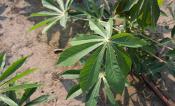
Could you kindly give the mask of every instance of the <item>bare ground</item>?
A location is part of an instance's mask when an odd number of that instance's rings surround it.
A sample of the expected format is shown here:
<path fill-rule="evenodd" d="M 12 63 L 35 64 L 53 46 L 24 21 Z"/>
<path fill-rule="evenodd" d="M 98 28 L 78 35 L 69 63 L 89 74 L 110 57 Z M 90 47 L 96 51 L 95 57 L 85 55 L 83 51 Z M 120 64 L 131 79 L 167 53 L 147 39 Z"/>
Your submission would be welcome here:
<path fill-rule="evenodd" d="M 67 100 L 65 98 L 67 94 L 67 90 L 72 86 L 73 82 L 67 80 L 63 81 L 53 79 L 53 73 L 57 73 L 62 72 L 65 68 L 58 67 L 57 68 L 55 64 L 57 60 L 57 55 L 52 51 L 56 48 L 61 48 L 65 46 L 69 33 L 61 30 L 55 31 L 59 28 L 52 30 L 52 35 L 53 33 L 52 39 L 48 40 L 46 35 L 41 35 L 41 29 L 35 30 L 37 31 L 28 32 L 28 29 L 36 22 L 41 19 L 34 19 L 28 18 L 30 13 L 38 11 L 42 9 L 40 2 L 40 0 L 0 0 L 0 52 L 6 52 L 9 57 L 9 63 L 10 63 L 21 56 L 26 55 L 31 55 L 21 70 L 24 70 L 30 67 L 35 67 L 39 69 L 39 71 L 35 73 L 24 78 L 24 81 L 39 82 L 44 85 L 37 90 L 37 93 L 33 96 L 36 97 L 42 94 L 50 94 L 56 98 L 51 101 L 39 106 L 84 106 L 84 104 L 81 97 L 77 99 Z M 124 98 L 127 98 L 122 102 L 123 106 L 164 106 L 162 102 L 148 89 L 144 89 L 147 87 L 141 83 L 142 84 L 135 84 L 135 87 L 129 87 L 126 91 L 125 89 L 125 94 Z M 161 74 L 165 74 L 163 80 L 165 80 L 169 86 L 167 87 L 167 91 L 171 92 L 175 91 L 175 90 L 171 88 L 175 85 L 172 76 L 165 72 Z M 174 99 L 174 93 L 167 93 Z M 121 96 L 117 98 L 122 99 Z M 60 35 L 63 36 L 61 39 Z M 171 79 L 168 78 L 171 77 Z"/>
<path fill-rule="evenodd" d="M 65 69 L 63 68 L 59 68 L 55 66 L 56 61 L 57 59 L 57 55 L 53 53 L 55 42 L 51 40 L 52 44 L 48 45 L 45 41 L 44 35 L 42 36 L 39 30 L 31 32 L 28 32 L 29 28 L 34 24 L 34 21 L 30 21 L 27 16 L 24 15 L 28 14 L 35 9 L 29 5 L 32 5 L 39 6 L 40 1 L 39 3 L 35 0 L 31 1 L 17 0 L 16 1 L 10 0 L 0 0 L 0 52 L 6 52 L 9 57 L 9 61 L 11 62 L 20 57 L 24 55 L 31 55 L 28 59 L 22 70 L 26 69 L 30 67 L 35 67 L 39 69 L 39 71 L 31 75 L 27 76 L 24 80 L 35 82 L 39 82 L 44 85 L 40 88 L 35 96 L 38 96 L 42 94 L 50 94 L 55 97 L 55 99 L 41 106 L 81 106 L 84 104 L 79 100 L 65 100 L 67 93 L 66 87 L 70 88 L 72 84 L 72 82 L 68 81 L 65 82 L 57 80 L 53 80 L 52 75 L 52 73 L 57 72 L 57 73 L 61 72 Z"/>

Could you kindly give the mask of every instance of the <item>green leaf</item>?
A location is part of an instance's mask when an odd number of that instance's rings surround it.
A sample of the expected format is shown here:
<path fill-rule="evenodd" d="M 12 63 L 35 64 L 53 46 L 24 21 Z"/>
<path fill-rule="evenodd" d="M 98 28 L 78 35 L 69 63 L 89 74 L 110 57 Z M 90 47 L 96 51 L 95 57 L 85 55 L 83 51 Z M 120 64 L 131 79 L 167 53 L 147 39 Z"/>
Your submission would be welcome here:
<path fill-rule="evenodd" d="M 36 29 L 40 27 L 48 24 L 52 22 L 57 18 L 55 17 L 51 18 L 49 18 L 45 20 L 38 23 L 31 27 L 29 31 L 35 30 Z"/>
<path fill-rule="evenodd" d="M 148 26 L 149 25 L 155 27 L 159 18 L 160 14 L 160 8 L 159 8 L 157 0 L 144 0 L 144 4 L 142 8 L 143 9 L 142 14 L 140 14 L 139 20 L 139 24 L 141 24 L 143 26 Z M 144 7 L 149 7 L 147 8 Z"/>
<path fill-rule="evenodd" d="M 61 9 L 58 9 L 54 3 L 56 3 L 56 1 L 48 0 L 42 0 L 43 6 L 49 9 L 54 10 L 54 12 L 52 11 L 45 11 L 37 13 L 32 14 L 31 16 L 51 16 L 51 18 L 47 19 L 46 20 L 39 23 L 32 27 L 30 30 L 34 30 L 42 26 L 47 25 L 42 32 L 43 33 L 45 33 L 59 21 L 60 21 L 60 25 L 64 27 L 65 29 L 69 16 L 68 17 L 68 12 L 69 6 L 68 8 L 64 8 L 64 1 L 62 0 L 57 0 L 57 4 L 58 4 Z M 70 5 L 71 4 L 68 4 L 72 2 L 69 0 L 65 3 L 69 3 L 66 5 Z"/>
<path fill-rule="evenodd" d="M 13 83 L 22 78 L 36 71 L 36 69 L 29 69 L 25 71 L 18 74 L 14 77 L 7 81 L 2 84 L 2 85 L 7 84 L 5 85 L 12 83 Z"/>
<path fill-rule="evenodd" d="M 59 14 L 57 12 L 53 12 L 45 11 L 40 11 L 42 12 L 33 13 L 29 16 L 31 17 L 35 17 L 48 16 L 57 16 Z"/>
<path fill-rule="evenodd" d="M 166 54 L 166 56 L 173 57 L 175 57 L 175 49 L 173 50 L 169 50 Z"/>
<path fill-rule="evenodd" d="M 45 102 L 49 99 L 49 95 L 43 95 L 33 100 L 25 105 L 23 106 L 33 106 L 39 104 L 43 102 Z"/>
<path fill-rule="evenodd" d="M 40 84 L 20 84 L 22 85 L 17 85 L 11 86 L 7 88 L 7 87 L 0 90 L 0 92 L 14 91 L 23 89 L 23 90 L 31 88 L 35 88 L 40 86 Z"/>
<path fill-rule="evenodd" d="M 116 56 L 115 54 L 115 50 L 109 45 L 108 45 L 106 53 L 106 56 L 105 69 L 107 81 L 108 81 L 113 91 L 117 93 L 122 93 L 125 85 L 125 77 L 117 62 Z"/>
<path fill-rule="evenodd" d="M 20 106 L 28 99 L 29 99 L 32 94 L 36 91 L 37 87 L 33 88 L 26 89 L 23 95 L 20 100 L 19 104 Z"/>
<path fill-rule="evenodd" d="M 106 34 L 107 38 L 111 38 L 113 31 L 113 19 L 111 18 L 106 22 L 102 21 L 101 23 L 105 29 L 107 36 Z"/>
<path fill-rule="evenodd" d="M 112 39 L 113 43 L 115 43 L 119 45 L 128 47 L 135 48 L 141 47 L 146 45 L 147 43 L 145 40 L 138 38 L 133 35 L 129 33 L 120 33 L 118 34 L 117 34 L 113 36 L 112 35 Z"/>
<path fill-rule="evenodd" d="M 90 29 L 92 30 L 97 34 L 98 34 L 103 37 L 106 38 L 107 35 L 103 26 L 98 22 L 94 20 L 90 19 L 89 20 Z"/>
<path fill-rule="evenodd" d="M 80 87 L 81 87 L 83 91 L 90 90 L 96 82 L 97 82 L 100 70 L 102 63 L 103 56 L 105 51 L 105 46 L 103 47 L 98 48 L 93 54 L 92 52 L 92 54 L 88 60 L 87 61 L 85 65 L 81 71 L 80 72 Z"/>
<path fill-rule="evenodd" d="M 4 68 L 6 59 L 6 54 L 0 53 L 0 70 L 2 70 Z"/>
<path fill-rule="evenodd" d="M 68 70 L 58 75 L 60 77 L 66 79 L 76 79 L 80 78 L 80 70 Z"/>
<path fill-rule="evenodd" d="M 52 22 L 48 23 L 48 25 L 43 29 L 42 33 L 44 34 L 52 27 L 56 24 L 57 24 L 57 23 L 60 19 L 60 17 L 56 17 Z"/>
<path fill-rule="evenodd" d="M 148 45 L 141 48 L 141 49 L 147 52 L 147 53 L 156 54 L 157 52 L 157 47 L 155 46 Z"/>
<path fill-rule="evenodd" d="M 86 101 L 86 106 L 96 106 L 97 104 L 98 99 L 99 95 L 100 87 L 101 83 L 101 79 L 99 78 L 98 82 L 96 83 L 93 89 L 87 102 Z"/>
<path fill-rule="evenodd" d="M 0 66 L 1 66 L 3 62 L 4 54 L 0 53 Z"/>
<path fill-rule="evenodd" d="M 159 7 L 160 6 L 164 4 L 165 1 L 163 0 L 157 0 L 158 2 Z"/>
<path fill-rule="evenodd" d="M 64 4 L 63 0 L 56 0 L 59 5 L 61 9 L 61 10 L 65 10 L 64 5 Z"/>
<path fill-rule="evenodd" d="M 139 0 L 129 0 L 126 6 L 123 11 L 127 11 L 132 10 L 130 9 L 134 7 L 133 6 L 137 4 Z"/>
<path fill-rule="evenodd" d="M 61 10 L 60 10 L 52 4 L 47 0 L 42 0 L 42 5 L 47 8 L 57 12 L 61 13 Z"/>
<path fill-rule="evenodd" d="M 147 72 L 144 74 L 151 75 L 154 77 L 157 75 L 155 74 L 158 74 L 163 70 L 167 68 L 165 64 L 157 62 L 152 61 L 154 62 L 148 62 L 151 64 L 147 66 L 149 67 Z"/>
<path fill-rule="evenodd" d="M 120 50 L 119 48 L 115 47 L 115 52 L 117 61 L 119 66 L 123 73 L 123 75 L 128 76 L 129 71 L 130 73 L 132 63 L 131 59 L 127 53 L 125 52 L 123 51 L 125 50 Z"/>
<path fill-rule="evenodd" d="M 174 60 L 169 60 L 166 64 L 166 70 L 167 68 L 169 72 L 174 76 L 175 76 L 175 64 Z"/>
<path fill-rule="evenodd" d="M 70 44 L 73 46 L 79 45 L 87 43 L 96 42 L 100 42 L 104 41 L 104 38 L 100 37 L 102 36 L 92 35 L 86 35 L 80 34 L 78 35 L 71 40 Z"/>
<path fill-rule="evenodd" d="M 70 89 L 68 94 L 66 98 L 67 99 L 71 99 L 76 97 L 82 94 L 83 92 L 80 87 L 80 85 L 76 85 L 74 86 Z"/>
<path fill-rule="evenodd" d="M 25 61 L 26 61 L 27 57 L 24 57 L 20 58 L 20 59 L 16 61 L 4 71 L 0 77 L 0 81 L 2 81 L 7 78 L 7 77 L 11 75 L 18 69 L 22 66 Z"/>
<path fill-rule="evenodd" d="M 144 27 L 144 28 L 148 26 L 152 26 L 155 27 L 159 18 L 160 14 L 160 10 L 157 0 L 140 0 L 133 6 L 132 7 L 130 11 L 129 10 L 129 14 L 130 16 L 132 21 L 136 20 L 137 18 L 137 22 L 138 22 L 140 26 Z M 128 4 L 126 4 L 127 7 L 130 3 L 129 1 Z"/>
<path fill-rule="evenodd" d="M 116 104 L 116 102 L 115 98 L 110 88 L 110 86 L 107 81 L 106 78 L 103 78 L 104 86 L 105 92 L 110 102 L 113 106 L 117 106 L 115 105 L 119 106 Z"/>
<path fill-rule="evenodd" d="M 175 26 L 174 26 L 171 32 L 171 37 L 174 38 L 175 34 Z"/>
<path fill-rule="evenodd" d="M 8 97 L 3 95 L 0 95 L 0 101 L 2 101 L 10 106 L 18 106 L 18 104 L 16 103 Z"/>
<path fill-rule="evenodd" d="M 65 9 L 69 9 L 74 0 L 67 0 L 66 3 L 65 7 L 67 8 Z"/>
<path fill-rule="evenodd" d="M 60 25 L 64 28 L 66 28 L 66 24 L 68 19 L 68 13 L 66 12 L 65 11 L 64 16 L 61 17 L 60 21 Z"/>
<path fill-rule="evenodd" d="M 142 65 L 140 64 L 142 64 L 140 60 L 140 56 L 137 54 L 139 54 L 137 50 L 129 48 L 127 52 L 128 52 L 132 60 L 132 69 L 133 67 L 136 71 L 136 73 L 137 73 L 141 72 L 142 68 L 141 70 Z"/>
<path fill-rule="evenodd" d="M 7 97 L 8 97 L 16 103 L 18 103 L 18 102 L 17 98 L 18 100 L 16 91 L 9 91 L 5 93 Z M 15 84 L 11 84 L 8 86 L 13 86 Z"/>
<path fill-rule="evenodd" d="M 111 38 L 113 31 L 113 19 L 110 18 L 106 25 L 105 26 L 107 33 L 108 38 Z"/>
<path fill-rule="evenodd" d="M 58 61 L 58 65 L 61 66 L 71 66 L 75 64 L 77 62 L 83 57 L 92 51 L 97 48 L 104 43 L 88 43 L 86 44 L 75 46 L 74 46 L 65 50 L 60 56 L 59 60 Z"/>

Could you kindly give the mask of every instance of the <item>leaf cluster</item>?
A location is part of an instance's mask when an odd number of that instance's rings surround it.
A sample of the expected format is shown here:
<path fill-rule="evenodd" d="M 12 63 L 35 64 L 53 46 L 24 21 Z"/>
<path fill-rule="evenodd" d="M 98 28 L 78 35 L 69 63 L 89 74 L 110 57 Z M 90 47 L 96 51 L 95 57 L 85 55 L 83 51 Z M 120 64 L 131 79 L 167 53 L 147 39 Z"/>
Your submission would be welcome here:
<path fill-rule="evenodd" d="M 36 69 L 28 69 L 20 73 L 16 74 L 15 73 L 25 62 L 28 57 L 29 56 L 23 57 L 21 58 L 12 63 L 11 65 L 7 67 L 6 64 L 6 54 L 2 53 L 0 53 L 0 73 L 1 71 L 0 78 L 0 102 L 1 106 L 33 106 L 40 103 L 45 101 L 48 100 L 49 96 L 47 95 L 43 95 L 30 101 L 31 100 L 29 100 L 33 93 L 35 93 L 35 92 L 40 85 L 41 84 L 35 83 L 26 83 L 18 84 L 17 81 L 26 76 L 36 71 Z M 21 95 L 18 94 L 20 93 Z"/>
<path fill-rule="evenodd" d="M 62 73 L 58 75 L 62 77 L 70 79 L 77 79 L 79 83 L 73 87 L 69 92 L 67 98 L 73 98 L 83 93 L 86 97 L 86 106 L 97 106 L 100 96 L 101 89 L 105 89 L 104 93 L 111 105 L 112 106 L 118 105 L 115 98 L 116 94 L 122 94 L 123 91 L 127 82 L 127 77 L 132 71 L 138 76 L 142 74 L 149 75 L 153 77 L 157 74 L 162 70 L 169 69 L 173 74 L 175 65 L 174 58 L 174 51 L 173 47 L 169 47 L 169 45 L 174 45 L 173 39 L 166 38 L 161 40 L 153 39 L 151 34 L 146 32 L 147 30 L 156 29 L 157 22 L 161 14 L 161 11 L 159 7 L 163 2 L 163 0 L 118 0 L 114 1 L 106 0 L 83 0 L 79 2 L 75 0 L 42 0 L 42 5 L 52 11 L 35 13 L 31 16 L 45 16 L 49 17 L 49 18 L 36 25 L 31 28 L 32 30 L 37 28 L 43 25 L 47 25 L 43 32 L 47 32 L 51 27 L 59 22 L 61 26 L 66 27 L 68 21 L 74 22 L 75 21 L 84 21 L 87 25 L 90 30 L 81 34 L 77 34 L 70 42 L 71 46 L 65 50 L 60 55 L 58 62 L 57 61 L 58 66 L 72 66 L 84 59 L 85 62 L 80 70 L 69 70 Z M 172 33 L 174 36 L 174 29 Z M 160 53 L 159 51 L 163 49 Z"/>

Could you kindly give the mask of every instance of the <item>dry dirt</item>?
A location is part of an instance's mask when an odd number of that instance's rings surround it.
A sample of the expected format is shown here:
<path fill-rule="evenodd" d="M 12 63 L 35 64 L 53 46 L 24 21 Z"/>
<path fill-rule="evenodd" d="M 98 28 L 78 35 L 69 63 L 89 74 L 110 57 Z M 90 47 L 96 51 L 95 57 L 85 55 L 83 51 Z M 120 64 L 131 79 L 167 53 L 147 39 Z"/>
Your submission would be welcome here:
<path fill-rule="evenodd" d="M 38 0 L 0 0 L 0 52 L 6 52 L 9 57 L 9 62 L 11 62 L 18 58 L 19 58 L 24 55 L 31 55 L 21 70 L 27 69 L 27 68 L 31 67 L 35 67 L 39 69 L 39 71 L 31 75 L 27 76 L 24 80 L 35 82 L 39 82 L 44 85 L 38 90 L 38 92 L 34 96 L 38 96 L 42 94 L 50 94 L 56 98 L 48 103 L 40 105 L 43 106 L 83 106 L 83 104 L 80 98 L 80 100 L 65 100 L 65 98 L 67 94 L 67 89 L 71 88 L 72 82 L 68 81 L 65 81 L 53 80 L 52 75 L 52 73 L 57 72 L 57 73 L 61 72 L 65 69 L 63 68 L 59 68 L 55 66 L 55 64 L 57 60 L 57 56 L 53 51 L 53 50 L 58 47 L 55 46 L 57 42 L 53 41 L 49 41 L 50 45 L 49 46 L 45 39 L 45 35 L 41 35 L 40 30 L 40 29 L 36 31 L 28 32 L 29 28 L 33 25 L 35 21 L 31 20 L 29 20 L 28 16 L 31 12 L 36 11 L 40 8 L 40 1 Z M 59 33 L 57 32 L 58 38 L 53 40 L 59 40 L 58 39 L 59 37 Z"/>
<path fill-rule="evenodd" d="M 26 55 L 31 55 L 21 70 L 24 70 L 30 67 L 35 67 L 39 69 L 39 71 L 35 73 L 24 78 L 25 81 L 38 82 L 44 85 L 38 89 L 37 93 L 32 97 L 36 97 L 42 94 L 50 94 L 56 98 L 47 103 L 39 105 L 42 106 L 85 106 L 81 97 L 77 99 L 67 100 L 65 98 L 67 94 L 67 90 L 72 86 L 73 82 L 66 80 L 67 81 L 54 80 L 52 74 L 62 72 L 65 68 L 58 67 L 57 68 L 55 64 L 57 60 L 57 54 L 54 54 L 53 50 L 56 48 L 61 48 L 65 46 L 70 31 L 66 32 L 58 28 L 52 30 L 52 35 L 53 33 L 52 39 L 48 39 L 47 35 L 41 35 L 41 29 L 35 30 L 37 31 L 28 32 L 29 28 L 41 19 L 34 19 L 28 18 L 29 14 L 43 9 L 40 4 L 40 0 L 0 0 L 0 52 L 6 52 L 9 57 L 9 63 L 10 63 L 21 56 Z M 143 90 L 145 87 L 140 84 L 135 87 L 141 90 L 139 91 L 132 87 L 129 87 L 125 92 L 125 96 L 132 97 L 123 101 L 123 106 L 164 106 L 160 101 L 153 93 L 148 90 L 144 90 L 144 92 L 148 91 L 147 96 L 143 95 Z M 170 81 L 171 85 L 175 85 L 173 80 L 167 80 L 169 74 L 165 72 L 164 78 L 166 81 Z M 172 98 L 175 97 L 172 93 Z M 60 34 L 62 37 L 61 39 Z M 171 86 L 168 87 L 171 88 Z M 60 31 L 55 31 L 58 30 Z"/>

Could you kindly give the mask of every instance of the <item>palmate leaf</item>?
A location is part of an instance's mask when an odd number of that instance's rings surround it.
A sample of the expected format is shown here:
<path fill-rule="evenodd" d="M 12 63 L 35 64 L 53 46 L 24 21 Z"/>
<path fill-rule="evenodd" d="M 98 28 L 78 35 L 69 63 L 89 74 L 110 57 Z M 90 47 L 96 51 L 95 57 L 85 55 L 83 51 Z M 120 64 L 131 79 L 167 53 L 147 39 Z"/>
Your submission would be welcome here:
<path fill-rule="evenodd" d="M 84 44 L 71 47 L 67 49 L 61 54 L 59 59 L 58 61 L 58 65 L 61 66 L 69 66 L 73 65 L 77 62 L 83 57 L 92 51 L 97 48 L 101 45 L 103 44 L 103 42 L 97 43 L 99 42 L 91 42 L 93 43 L 88 43 Z"/>
<path fill-rule="evenodd" d="M 136 48 L 141 47 L 147 45 L 147 42 L 144 40 L 136 37 L 132 34 L 128 33 L 120 33 L 118 34 L 117 34 L 113 36 L 112 35 L 112 39 L 113 43 L 115 43 L 119 45 L 127 47 Z"/>
<path fill-rule="evenodd" d="M 10 106 L 20 106 L 8 97 L 4 95 L 0 95 L 0 101 L 2 101 Z"/>
<path fill-rule="evenodd" d="M 14 73 L 17 69 L 21 67 L 25 61 L 26 61 L 27 57 L 24 57 L 20 58 L 20 59 L 16 61 L 5 70 L 0 77 L 0 83 L 2 81 Z"/>
<path fill-rule="evenodd" d="M 110 85 L 113 91 L 117 93 L 122 93 L 123 89 L 124 89 L 125 81 L 125 77 L 123 73 L 126 73 L 121 71 L 125 71 L 126 70 L 121 70 L 121 69 L 118 64 L 117 61 L 115 53 L 115 51 L 109 44 L 106 51 L 106 61 L 105 66 L 106 78 Z"/>
<path fill-rule="evenodd" d="M 60 21 L 60 25 L 64 27 L 65 29 L 67 21 L 69 16 L 68 17 L 68 13 L 67 11 L 70 7 L 73 1 L 71 0 L 67 0 L 65 4 L 63 0 L 56 0 L 56 2 L 54 1 L 46 0 L 42 0 L 42 3 L 44 7 L 52 11 L 43 11 L 36 13 L 31 14 L 32 17 L 44 16 L 49 17 L 49 18 L 33 26 L 30 30 L 30 31 L 33 30 L 34 30 L 42 26 L 46 25 L 46 26 L 42 32 L 43 33 L 45 33 L 59 21 Z M 59 7 L 56 7 L 58 6 L 53 4 L 56 3 L 57 3 Z"/>
<path fill-rule="evenodd" d="M 103 57 L 105 50 L 105 46 L 101 47 L 100 47 L 93 53 L 92 54 L 88 59 L 85 65 L 81 71 L 80 72 L 80 86 L 83 91 L 86 91 L 91 89 L 96 82 L 97 82 L 101 66 Z"/>

